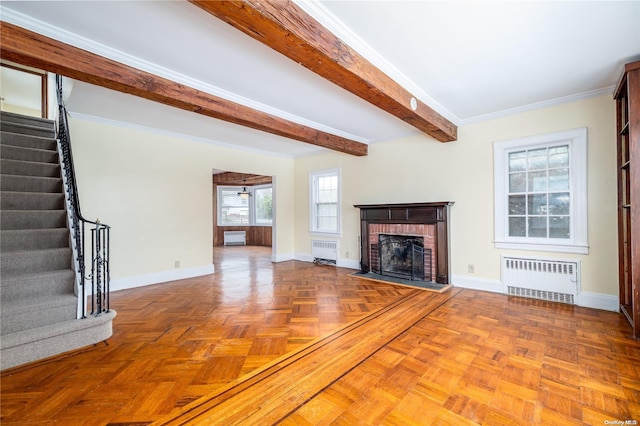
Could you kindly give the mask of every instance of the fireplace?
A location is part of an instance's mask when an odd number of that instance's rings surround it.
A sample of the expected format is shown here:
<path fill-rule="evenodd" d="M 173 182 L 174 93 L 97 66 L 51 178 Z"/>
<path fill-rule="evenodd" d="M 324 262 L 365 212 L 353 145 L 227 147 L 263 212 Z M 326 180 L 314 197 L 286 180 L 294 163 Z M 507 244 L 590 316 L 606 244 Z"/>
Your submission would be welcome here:
<path fill-rule="evenodd" d="M 433 282 L 444 284 L 450 284 L 449 260 L 448 211 L 453 202 L 430 203 L 355 205 L 361 212 L 361 274 L 373 273 L 385 277 L 394 277 L 412 281 Z"/>

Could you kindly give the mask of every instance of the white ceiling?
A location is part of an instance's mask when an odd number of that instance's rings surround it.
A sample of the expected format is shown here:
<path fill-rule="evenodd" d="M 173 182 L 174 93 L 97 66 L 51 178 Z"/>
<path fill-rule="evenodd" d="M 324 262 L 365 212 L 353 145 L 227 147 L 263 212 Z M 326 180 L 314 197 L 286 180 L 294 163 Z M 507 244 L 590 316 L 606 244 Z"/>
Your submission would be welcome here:
<path fill-rule="evenodd" d="M 582 97 L 612 92 L 624 63 L 640 59 L 640 1 L 503 2 L 338 0 L 315 2 L 296 2 L 332 31 L 427 104 L 458 125 Z M 211 93 L 301 123 L 368 144 L 416 132 L 414 128 L 363 101 L 184 1 L 93 1 L 1 1 L 2 19 L 85 49 Z M 316 152 L 322 148 L 257 131 L 77 82 L 67 103 L 72 113 L 148 127 L 212 142 L 295 157 Z"/>

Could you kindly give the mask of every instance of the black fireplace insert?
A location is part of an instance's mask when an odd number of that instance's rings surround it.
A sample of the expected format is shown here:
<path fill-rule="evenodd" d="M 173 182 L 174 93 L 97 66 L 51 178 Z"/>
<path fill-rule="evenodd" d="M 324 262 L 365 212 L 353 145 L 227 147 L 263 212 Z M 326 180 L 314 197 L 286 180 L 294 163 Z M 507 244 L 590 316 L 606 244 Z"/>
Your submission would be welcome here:
<path fill-rule="evenodd" d="M 417 236 L 379 234 L 377 249 L 379 258 L 379 274 L 416 281 L 432 281 L 431 272 L 431 249 L 424 249 L 424 242 L 423 237 Z M 425 266 L 425 259 L 429 265 Z"/>

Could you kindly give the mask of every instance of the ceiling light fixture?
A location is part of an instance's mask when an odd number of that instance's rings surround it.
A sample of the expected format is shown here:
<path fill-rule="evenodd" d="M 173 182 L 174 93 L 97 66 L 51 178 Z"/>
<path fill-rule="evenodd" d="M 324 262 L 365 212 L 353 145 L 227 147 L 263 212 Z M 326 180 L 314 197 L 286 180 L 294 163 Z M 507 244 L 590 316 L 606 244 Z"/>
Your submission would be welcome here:
<path fill-rule="evenodd" d="M 244 180 L 245 186 L 243 186 L 242 191 L 238 192 L 237 195 L 241 197 L 243 199 L 248 199 L 248 198 L 253 195 L 247 190 L 246 184 L 246 180 Z"/>

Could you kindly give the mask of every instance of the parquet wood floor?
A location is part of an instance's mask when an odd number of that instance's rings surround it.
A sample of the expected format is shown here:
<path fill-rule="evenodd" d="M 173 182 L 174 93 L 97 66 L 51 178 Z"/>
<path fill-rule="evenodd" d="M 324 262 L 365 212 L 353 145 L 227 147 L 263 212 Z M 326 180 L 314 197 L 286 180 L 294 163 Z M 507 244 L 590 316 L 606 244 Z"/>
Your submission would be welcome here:
<path fill-rule="evenodd" d="M 268 253 L 231 247 L 216 252 L 216 275 L 113 293 L 112 303 L 117 312 L 114 335 L 108 343 L 3 372 L 1 387 L 2 424 L 128 425 L 221 424 L 345 425 L 512 424 L 632 424 L 640 419 L 640 342 L 632 340 L 630 327 L 621 314 L 455 288 L 440 294 L 360 280 L 350 275 L 352 271 L 297 262 L 269 263 Z"/>
<path fill-rule="evenodd" d="M 0 394 L 1 424 L 39 424 L 92 425 L 149 423 L 310 342 L 386 305 L 412 291 L 408 288 L 374 283 L 348 277 L 352 270 L 292 261 L 273 264 L 270 260 L 271 248 L 257 247 L 216 247 L 214 251 L 215 274 L 203 277 L 115 292 L 111 295 L 111 305 L 118 313 L 114 321 L 114 333 L 107 343 L 2 372 Z"/>

